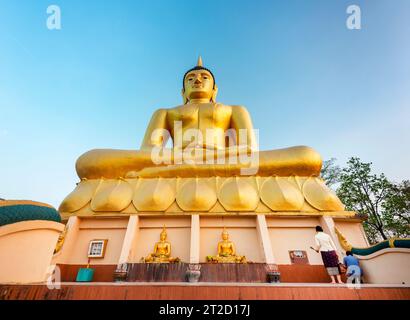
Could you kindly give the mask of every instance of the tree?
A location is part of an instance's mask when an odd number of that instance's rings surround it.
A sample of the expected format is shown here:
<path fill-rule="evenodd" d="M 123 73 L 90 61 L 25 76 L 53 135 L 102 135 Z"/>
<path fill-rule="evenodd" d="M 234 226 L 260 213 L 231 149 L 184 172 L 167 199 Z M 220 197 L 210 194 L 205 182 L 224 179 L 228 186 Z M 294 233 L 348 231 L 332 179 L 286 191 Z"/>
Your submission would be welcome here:
<path fill-rule="evenodd" d="M 386 223 L 386 226 L 395 237 L 408 237 L 410 233 L 409 231 L 410 225 L 410 181 L 406 180 L 401 183 L 393 185 L 392 192 L 386 197 L 386 201 L 383 205 L 385 213 L 384 219 Z"/>
<path fill-rule="evenodd" d="M 352 157 L 347 163 L 347 167 L 342 169 L 339 176 L 340 180 L 340 185 L 337 190 L 337 194 L 348 210 L 356 211 L 361 217 L 368 217 L 364 223 L 364 227 L 370 242 L 374 243 L 381 240 L 385 240 L 391 237 L 408 237 L 410 234 L 409 222 L 410 192 L 410 185 L 409 180 L 397 185 L 389 181 L 384 174 L 377 175 L 371 173 L 371 163 L 362 163 L 359 158 Z"/>
<path fill-rule="evenodd" d="M 335 162 L 336 162 L 336 158 L 330 158 L 332 159 L 323 161 L 323 163 L 321 171 L 321 176 L 322 178 L 325 182 L 327 186 L 331 187 L 339 182 L 340 179 L 341 169 Z"/>

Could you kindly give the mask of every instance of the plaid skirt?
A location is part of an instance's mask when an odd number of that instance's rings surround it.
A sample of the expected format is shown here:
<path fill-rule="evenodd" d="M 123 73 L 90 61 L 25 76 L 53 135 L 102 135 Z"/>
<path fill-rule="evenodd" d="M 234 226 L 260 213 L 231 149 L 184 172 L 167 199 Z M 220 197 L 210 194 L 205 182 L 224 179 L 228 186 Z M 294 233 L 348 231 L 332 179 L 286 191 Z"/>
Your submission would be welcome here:
<path fill-rule="evenodd" d="M 338 257 L 336 251 L 332 250 L 334 251 L 321 251 L 321 254 L 324 265 L 327 268 L 334 268 L 339 266 L 339 262 Z"/>

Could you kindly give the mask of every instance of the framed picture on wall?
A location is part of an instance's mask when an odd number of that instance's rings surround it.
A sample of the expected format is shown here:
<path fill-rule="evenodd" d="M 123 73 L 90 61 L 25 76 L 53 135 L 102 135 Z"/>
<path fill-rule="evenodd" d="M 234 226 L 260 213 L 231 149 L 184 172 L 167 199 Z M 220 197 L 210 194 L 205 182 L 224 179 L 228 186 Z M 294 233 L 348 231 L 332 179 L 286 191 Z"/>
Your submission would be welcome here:
<path fill-rule="evenodd" d="M 302 250 L 291 250 L 293 251 L 289 251 L 289 253 L 290 259 L 292 264 L 309 264 L 309 262 L 306 251 Z"/>
<path fill-rule="evenodd" d="M 90 241 L 88 252 L 88 258 L 104 258 L 105 253 L 108 240 L 109 239 L 95 239 Z"/>

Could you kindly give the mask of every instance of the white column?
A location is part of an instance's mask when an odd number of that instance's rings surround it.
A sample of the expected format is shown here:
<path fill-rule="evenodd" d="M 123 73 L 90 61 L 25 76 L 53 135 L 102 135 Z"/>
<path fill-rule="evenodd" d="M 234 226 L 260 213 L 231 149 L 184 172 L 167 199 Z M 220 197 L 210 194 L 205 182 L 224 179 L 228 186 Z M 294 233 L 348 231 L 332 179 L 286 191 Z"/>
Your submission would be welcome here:
<path fill-rule="evenodd" d="M 136 215 L 131 215 L 128 223 L 126 233 L 124 239 L 118 264 L 121 264 L 129 262 L 131 252 L 133 243 L 139 228 L 138 224 L 139 222 L 139 217 Z"/>
<path fill-rule="evenodd" d="M 198 214 L 195 214 L 191 215 L 191 230 L 190 251 L 190 263 L 194 264 L 198 264 L 200 259 L 200 219 Z"/>
<path fill-rule="evenodd" d="M 264 252 L 265 262 L 268 264 L 274 264 L 275 262 L 270 239 L 267 225 L 265 215 L 259 214 L 257 214 L 256 217 L 257 226 L 257 230 L 262 248 L 263 252 Z"/>

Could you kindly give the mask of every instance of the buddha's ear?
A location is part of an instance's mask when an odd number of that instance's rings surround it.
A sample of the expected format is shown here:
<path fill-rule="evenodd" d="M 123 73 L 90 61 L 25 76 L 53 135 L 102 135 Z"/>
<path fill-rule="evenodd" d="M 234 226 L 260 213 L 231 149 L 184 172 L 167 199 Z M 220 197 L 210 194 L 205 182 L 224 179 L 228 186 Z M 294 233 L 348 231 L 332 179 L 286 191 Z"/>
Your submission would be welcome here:
<path fill-rule="evenodd" d="M 183 100 L 183 104 L 186 104 L 188 101 L 187 97 L 185 95 L 185 90 L 183 89 L 181 89 L 181 93 Z"/>
<path fill-rule="evenodd" d="M 215 83 L 211 99 L 211 101 L 215 103 L 216 101 L 216 97 L 218 92 L 218 88 L 216 84 Z"/>

